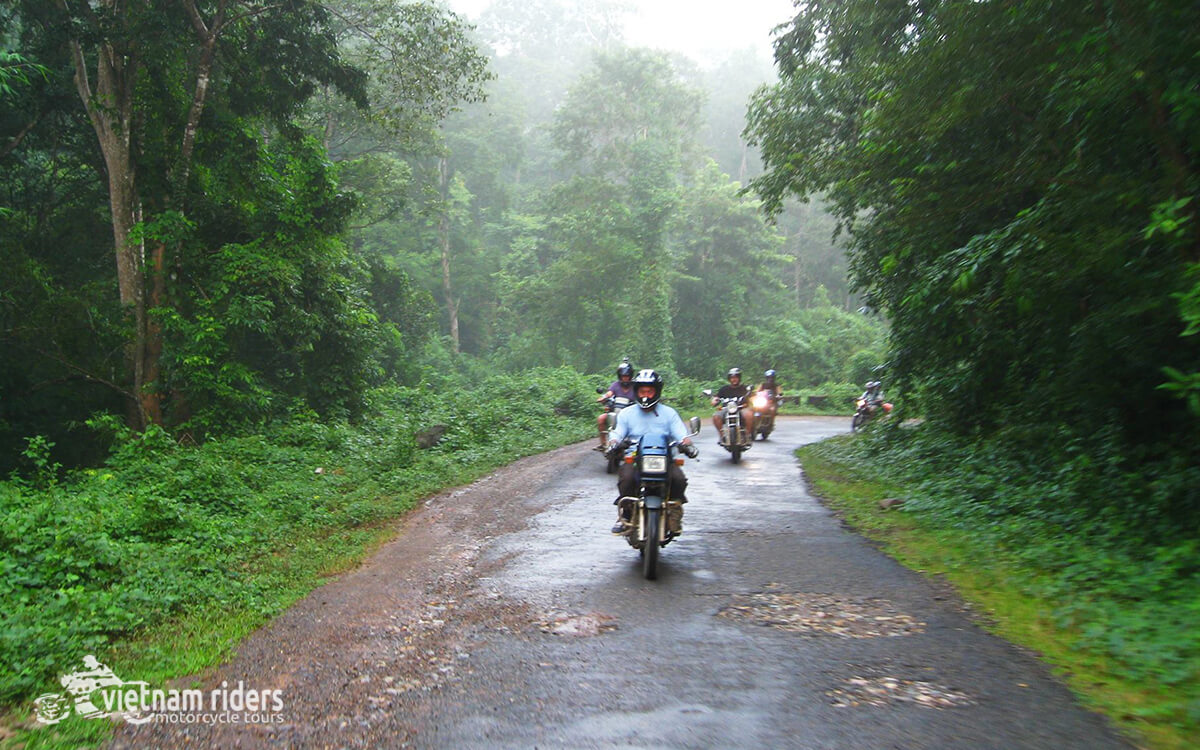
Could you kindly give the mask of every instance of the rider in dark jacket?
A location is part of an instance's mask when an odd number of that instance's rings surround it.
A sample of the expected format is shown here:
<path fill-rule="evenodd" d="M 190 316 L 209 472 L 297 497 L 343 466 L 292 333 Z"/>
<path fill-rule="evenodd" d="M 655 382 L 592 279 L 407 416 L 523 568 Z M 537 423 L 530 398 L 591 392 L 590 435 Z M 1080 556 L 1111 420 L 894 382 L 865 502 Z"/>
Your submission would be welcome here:
<path fill-rule="evenodd" d="M 713 406 L 718 406 L 721 399 L 734 398 L 744 398 L 749 392 L 749 388 L 742 383 L 742 372 L 740 368 L 735 367 L 728 370 L 727 377 L 728 383 L 720 388 L 712 399 Z M 742 424 L 747 434 L 753 434 L 753 410 L 744 404 L 741 410 Z M 716 430 L 719 443 L 722 432 L 722 414 L 719 410 L 713 417 L 713 423 Z"/>

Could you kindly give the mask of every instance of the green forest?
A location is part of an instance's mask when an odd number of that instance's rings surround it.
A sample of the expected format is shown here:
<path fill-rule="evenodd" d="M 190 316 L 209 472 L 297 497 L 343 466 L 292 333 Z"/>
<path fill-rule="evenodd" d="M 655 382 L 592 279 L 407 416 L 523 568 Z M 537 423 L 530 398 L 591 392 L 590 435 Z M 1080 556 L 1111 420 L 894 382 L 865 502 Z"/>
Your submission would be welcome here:
<path fill-rule="evenodd" d="M 1059 2 L 1024 0 L 835 0 L 801 3 L 762 46 L 703 61 L 622 41 L 622 3 L 605 0 L 497 0 L 470 21 L 434 0 L 12 0 L 0 8 L 0 477 L 0 708 L 21 706 L 82 653 L 122 649 L 213 609 L 237 613 L 214 644 L 236 638 L 296 600 L 422 497 L 519 457 L 594 436 L 595 393 L 624 357 L 665 374 L 667 398 L 684 409 L 735 365 L 754 378 L 773 367 L 787 393 L 822 394 L 847 417 L 864 380 L 881 378 L 898 411 L 859 435 L 822 448 L 834 461 L 868 465 L 913 489 L 904 512 L 930 518 L 1041 574 L 1038 584 L 1063 602 L 1058 619 L 1117 672 L 1167 694 L 1136 718 L 1195 731 L 1200 721 L 1200 419 L 1200 6 L 1190 0 Z M 162 671 L 184 673 L 229 646 L 207 645 L 182 663 L 160 653 Z"/>

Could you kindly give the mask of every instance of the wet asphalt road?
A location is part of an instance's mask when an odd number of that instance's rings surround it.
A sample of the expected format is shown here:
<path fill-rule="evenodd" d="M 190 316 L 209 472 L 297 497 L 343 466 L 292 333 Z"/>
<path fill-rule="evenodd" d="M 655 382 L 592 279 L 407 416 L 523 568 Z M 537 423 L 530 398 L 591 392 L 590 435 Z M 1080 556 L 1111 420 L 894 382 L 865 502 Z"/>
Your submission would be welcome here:
<path fill-rule="evenodd" d="M 475 630 L 459 649 L 470 672 L 423 695 L 419 722 L 406 744 L 424 748 L 601 748 L 624 747 L 717 748 L 1128 748 L 1098 716 L 1084 711 L 1032 656 L 978 629 L 952 593 L 903 568 L 846 529 L 808 493 L 792 451 L 799 445 L 849 430 L 846 418 L 782 418 L 770 441 L 757 443 L 736 466 L 717 445 L 709 422 L 698 439 L 702 456 L 685 467 L 690 481 L 683 537 L 662 551 L 658 581 L 642 580 L 638 553 L 607 531 L 614 517 L 615 478 L 606 474 L 599 453 L 577 451 L 566 454 L 562 467 L 520 504 L 536 513 L 527 528 L 492 538 L 481 548 L 479 589 L 492 601 L 518 601 L 540 626 L 521 629 L 503 625 Z"/>

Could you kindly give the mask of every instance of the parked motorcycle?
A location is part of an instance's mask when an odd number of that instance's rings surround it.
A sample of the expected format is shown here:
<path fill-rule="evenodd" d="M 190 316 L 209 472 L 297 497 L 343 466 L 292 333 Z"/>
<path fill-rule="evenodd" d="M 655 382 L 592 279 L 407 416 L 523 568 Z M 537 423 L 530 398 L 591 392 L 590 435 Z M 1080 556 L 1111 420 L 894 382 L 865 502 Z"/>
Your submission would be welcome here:
<path fill-rule="evenodd" d="M 639 483 L 639 496 L 620 497 L 621 510 L 632 523 L 632 529 L 623 535 L 628 544 L 641 553 L 643 576 L 650 581 L 656 578 L 660 546 L 664 547 L 680 535 L 682 531 L 683 504 L 669 495 L 668 469 L 672 462 L 682 466 L 684 458 L 676 455 L 680 442 L 673 442 L 667 445 L 652 445 L 642 439 L 610 452 L 624 455 L 624 461 L 637 464 Z M 700 418 L 692 417 L 689 421 L 690 438 L 700 432 Z"/>
<path fill-rule="evenodd" d="M 600 402 L 607 408 L 606 421 L 606 444 L 611 442 L 616 429 L 617 416 L 621 410 L 633 404 L 633 400 L 618 396 L 612 396 Z M 611 474 L 616 472 L 621 459 L 620 455 L 613 453 L 605 453 L 606 472 Z M 596 393 L 604 393 L 605 389 L 597 387 Z"/>
<path fill-rule="evenodd" d="M 759 390 L 751 396 L 750 402 L 754 412 L 754 418 L 755 432 L 764 442 L 773 430 L 780 400 L 776 396 L 774 392 L 769 390 Z"/>
<path fill-rule="evenodd" d="M 852 418 L 851 427 L 852 432 L 862 428 L 872 419 L 881 414 L 885 415 L 890 413 L 893 408 L 893 404 L 884 401 L 880 381 L 871 381 L 866 384 L 866 391 L 856 399 L 856 412 Z"/>
<path fill-rule="evenodd" d="M 733 398 L 723 398 L 719 400 L 718 409 L 722 419 L 722 428 L 718 437 L 718 443 L 731 454 L 732 463 L 739 463 L 742 453 L 751 447 L 754 436 L 745 427 L 742 422 L 741 411 L 745 404 L 745 396 Z M 706 396 L 713 397 L 713 392 L 708 389 L 702 391 Z"/>

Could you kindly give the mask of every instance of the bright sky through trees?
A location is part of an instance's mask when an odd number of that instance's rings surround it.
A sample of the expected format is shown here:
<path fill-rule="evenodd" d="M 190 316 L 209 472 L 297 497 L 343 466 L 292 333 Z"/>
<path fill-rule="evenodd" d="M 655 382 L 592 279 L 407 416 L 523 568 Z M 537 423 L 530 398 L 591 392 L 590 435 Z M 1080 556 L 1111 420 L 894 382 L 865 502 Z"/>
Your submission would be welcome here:
<path fill-rule="evenodd" d="M 632 45 L 680 51 L 703 64 L 708 57 L 724 58 L 729 52 L 749 47 L 759 47 L 769 55 L 772 28 L 789 21 L 794 15 L 793 0 L 641 0 L 626 0 L 632 10 L 626 32 L 627 41 Z M 474 20 L 493 0 L 447 0 L 449 8 Z"/>

